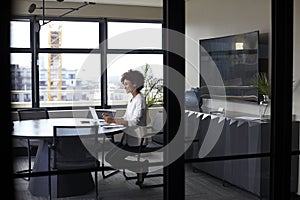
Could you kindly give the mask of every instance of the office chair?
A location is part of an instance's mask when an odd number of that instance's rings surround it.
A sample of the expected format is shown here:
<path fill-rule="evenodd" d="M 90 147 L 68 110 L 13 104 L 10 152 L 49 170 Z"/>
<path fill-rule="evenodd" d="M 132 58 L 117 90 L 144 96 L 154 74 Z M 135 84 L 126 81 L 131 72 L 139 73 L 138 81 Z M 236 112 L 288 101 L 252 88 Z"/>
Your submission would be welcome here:
<path fill-rule="evenodd" d="M 97 109 L 96 112 L 98 116 L 99 119 L 103 119 L 103 118 L 102 114 L 104 113 L 108 114 L 112 117 L 115 117 L 116 113 L 116 110 L 108 109 Z M 102 146 L 101 150 L 102 154 L 102 160 L 104 160 L 105 154 L 104 156 L 105 140 L 107 139 L 114 143 L 115 141 L 115 140 L 114 136 L 105 135 L 107 136 L 103 137 L 99 137 L 100 140 L 102 139 L 103 140 L 101 144 Z M 111 169 L 114 171 L 107 173 L 105 173 L 105 170 L 103 170 L 101 171 L 103 179 L 104 178 L 105 179 L 119 172 L 119 170 L 115 170 Z M 87 118 L 93 118 L 91 112 L 88 112 Z M 101 163 L 102 167 L 106 167 L 105 166 L 104 162 Z M 101 141 L 99 141 L 100 144 Z"/>
<path fill-rule="evenodd" d="M 98 128 L 97 124 L 92 126 L 53 126 L 53 135 L 52 142 L 48 146 L 48 170 L 51 171 L 85 169 L 91 169 L 94 173 L 94 182 L 88 171 L 84 172 L 67 174 L 57 175 L 57 179 L 55 183 L 52 183 L 52 179 L 55 180 L 55 176 L 48 175 L 49 196 L 51 200 L 53 193 L 60 197 L 72 196 L 85 194 L 89 190 L 95 187 L 96 199 L 98 199 L 98 177 L 97 172 L 100 166 L 96 149 L 94 152 L 90 149 L 86 148 L 84 141 L 87 140 L 93 139 L 96 145 L 98 142 Z M 56 183 L 56 193 L 51 189 Z M 83 132 L 85 136 L 82 136 Z"/>
<path fill-rule="evenodd" d="M 141 140 L 140 142 L 140 146 L 137 150 L 136 148 L 137 158 L 137 162 L 140 162 L 141 158 L 141 154 L 145 153 L 149 153 L 158 152 L 162 153 L 161 149 L 162 149 L 164 145 L 163 134 L 163 128 L 164 124 L 163 111 L 158 111 L 152 121 L 150 125 L 151 126 L 147 126 L 147 132 Z M 155 174 L 141 173 L 136 175 L 138 176 L 128 176 L 126 173 L 126 169 L 123 169 L 123 174 L 126 180 L 130 180 L 134 179 L 136 180 L 136 184 L 142 189 L 147 188 L 159 187 L 163 186 L 163 184 L 159 184 L 149 185 L 144 184 L 144 180 L 145 178 L 158 177 L 163 176 L 163 174 Z M 162 165 L 162 162 L 152 162 L 148 164 L 152 166 L 157 166 Z M 144 145 L 144 141 L 148 138 L 148 142 L 146 146 Z"/>
<path fill-rule="evenodd" d="M 26 109 L 18 109 L 17 112 L 19 121 L 27 120 L 40 119 L 49 119 L 49 114 L 47 109 L 45 108 L 30 108 Z M 32 171 L 31 164 L 31 158 L 32 150 L 35 146 L 37 148 L 39 144 L 40 140 L 36 139 L 26 139 L 26 144 L 23 144 L 24 147 L 25 145 L 27 149 L 28 163 L 28 169 L 23 170 L 16 172 L 19 173 L 30 172 Z M 30 180 L 30 176 L 26 179 L 24 180 Z"/>

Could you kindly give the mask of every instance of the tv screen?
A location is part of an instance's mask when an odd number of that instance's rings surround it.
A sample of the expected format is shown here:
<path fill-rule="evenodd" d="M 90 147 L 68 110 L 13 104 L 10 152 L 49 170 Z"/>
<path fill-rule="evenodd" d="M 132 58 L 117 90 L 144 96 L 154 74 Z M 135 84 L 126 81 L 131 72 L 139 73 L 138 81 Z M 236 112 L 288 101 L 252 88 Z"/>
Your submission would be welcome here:
<path fill-rule="evenodd" d="M 201 98 L 213 98 L 235 100 L 240 100 L 254 102 L 258 102 L 258 94 L 256 88 L 253 87 L 254 82 L 257 81 L 257 76 L 259 72 L 259 31 L 254 31 L 245 33 L 221 37 L 205 39 L 201 39 L 199 42 L 200 46 L 200 82 Z"/>

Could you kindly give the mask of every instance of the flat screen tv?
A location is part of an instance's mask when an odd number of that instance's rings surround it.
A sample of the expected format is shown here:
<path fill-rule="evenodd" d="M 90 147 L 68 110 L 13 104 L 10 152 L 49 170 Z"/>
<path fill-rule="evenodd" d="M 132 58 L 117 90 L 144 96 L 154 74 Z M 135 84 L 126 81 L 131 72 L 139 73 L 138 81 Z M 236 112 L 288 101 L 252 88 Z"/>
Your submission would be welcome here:
<path fill-rule="evenodd" d="M 267 70 L 267 63 L 262 61 L 261 58 L 259 36 L 260 38 L 259 30 L 250 32 L 227 36 L 214 38 L 204 39 L 199 40 L 200 52 L 200 93 L 202 98 L 212 98 L 253 102 L 258 102 L 258 92 L 253 86 L 254 82 L 257 81 L 257 74 Z M 262 53 L 267 54 L 264 49 Z M 260 66 L 260 63 L 265 66 Z"/>

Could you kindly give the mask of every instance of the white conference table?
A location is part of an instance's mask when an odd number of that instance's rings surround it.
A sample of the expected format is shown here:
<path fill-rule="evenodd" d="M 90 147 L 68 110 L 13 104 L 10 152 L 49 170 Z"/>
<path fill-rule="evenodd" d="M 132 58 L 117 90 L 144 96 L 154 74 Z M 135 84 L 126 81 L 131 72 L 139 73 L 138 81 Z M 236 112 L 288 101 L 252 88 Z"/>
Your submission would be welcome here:
<path fill-rule="evenodd" d="M 14 121 L 12 136 L 16 138 L 31 139 L 40 139 L 40 142 L 35 159 L 33 167 L 33 172 L 42 171 L 48 171 L 48 157 L 47 159 L 48 151 L 48 144 L 52 141 L 53 133 L 53 126 L 88 126 L 95 125 L 94 119 L 80 118 L 51 118 L 49 119 L 28 120 L 20 121 Z M 37 196 L 48 196 L 48 176 L 42 176 L 40 177 L 31 177 L 30 179 L 28 188 L 32 195 Z M 116 127 L 104 128 L 100 122 L 98 133 L 100 137 L 106 135 L 111 135 L 119 133 L 123 131 L 126 127 Z M 69 137 L 76 136 L 82 133 L 78 132 L 74 133 L 68 133 L 65 135 Z M 83 178 L 82 175 L 77 177 L 81 179 L 77 182 L 81 182 Z M 58 196 L 56 191 L 54 190 L 54 196 Z M 91 176 L 91 173 L 86 173 L 86 175 Z M 86 188 L 87 192 L 92 188 Z M 85 180 L 91 180 L 90 177 Z M 84 187 L 84 183 L 80 184 Z M 77 174 L 71 174 L 75 176 Z M 73 180 L 74 183 L 74 177 Z"/>

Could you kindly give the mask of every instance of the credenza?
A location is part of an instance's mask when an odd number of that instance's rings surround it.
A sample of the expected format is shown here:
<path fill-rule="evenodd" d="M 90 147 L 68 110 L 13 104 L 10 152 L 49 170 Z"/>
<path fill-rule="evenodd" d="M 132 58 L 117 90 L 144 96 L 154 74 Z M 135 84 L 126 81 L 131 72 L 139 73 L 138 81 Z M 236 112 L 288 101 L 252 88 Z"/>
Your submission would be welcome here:
<path fill-rule="evenodd" d="M 186 111 L 186 138 L 193 138 L 194 142 L 189 148 L 189 152 L 186 158 L 201 158 L 238 155 L 266 153 L 270 153 L 271 124 L 270 121 L 263 121 L 249 117 L 231 117 L 215 114 L 210 114 L 191 111 Z M 227 183 L 231 184 L 256 195 L 262 198 L 267 198 L 269 195 L 270 169 L 270 157 L 260 157 L 258 158 L 248 158 L 220 161 L 198 162 L 192 163 L 193 171 L 202 171 Z M 292 156 L 291 179 L 291 192 L 296 192 L 298 185 L 298 156 Z M 299 121 L 292 122 L 292 150 L 299 150 Z"/>

